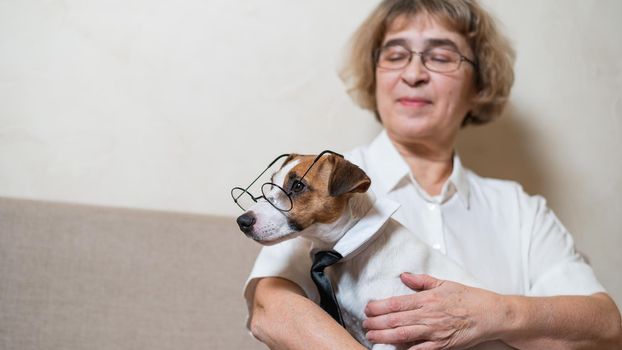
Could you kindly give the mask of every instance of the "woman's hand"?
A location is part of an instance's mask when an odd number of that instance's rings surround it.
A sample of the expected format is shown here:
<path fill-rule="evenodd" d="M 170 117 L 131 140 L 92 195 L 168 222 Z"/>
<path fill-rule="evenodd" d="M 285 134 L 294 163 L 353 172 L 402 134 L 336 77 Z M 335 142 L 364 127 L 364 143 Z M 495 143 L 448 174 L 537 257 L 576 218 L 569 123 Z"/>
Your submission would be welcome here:
<path fill-rule="evenodd" d="M 404 273 L 400 276 L 403 283 L 418 293 L 369 302 L 365 310 L 367 318 L 362 325 L 368 330 L 367 337 L 371 342 L 391 344 L 414 343 L 410 350 L 437 349 L 464 349 L 485 341 L 495 339 L 496 328 L 503 325 L 503 320 L 498 319 L 505 309 L 502 296 L 495 293 L 449 281 L 440 280 L 427 275 L 416 275 Z"/>

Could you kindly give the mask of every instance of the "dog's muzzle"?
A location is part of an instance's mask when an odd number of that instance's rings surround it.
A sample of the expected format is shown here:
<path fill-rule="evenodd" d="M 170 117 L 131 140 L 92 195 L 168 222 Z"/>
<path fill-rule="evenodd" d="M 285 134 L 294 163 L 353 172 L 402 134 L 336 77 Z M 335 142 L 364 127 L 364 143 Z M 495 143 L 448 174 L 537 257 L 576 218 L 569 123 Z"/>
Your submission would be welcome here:
<path fill-rule="evenodd" d="M 256 220 L 255 216 L 250 213 L 246 213 L 238 217 L 236 221 L 241 231 L 248 235 L 252 232 L 253 226 L 255 224 Z"/>

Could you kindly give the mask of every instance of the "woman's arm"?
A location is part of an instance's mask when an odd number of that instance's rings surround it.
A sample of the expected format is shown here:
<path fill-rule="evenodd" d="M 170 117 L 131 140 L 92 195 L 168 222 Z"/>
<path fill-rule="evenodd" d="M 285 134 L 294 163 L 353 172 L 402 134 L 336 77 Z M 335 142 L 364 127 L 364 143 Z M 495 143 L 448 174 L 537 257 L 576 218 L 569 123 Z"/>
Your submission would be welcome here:
<path fill-rule="evenodd" d="M 365 312 L 369 317 L 362 325 L 370 330 L 368 337 L 373 343 L 406 343 L 416 341 L 419 345 L 413 346 L 411 350 L 465 348 L 485 341 L 500 340 L 520 350 L 561 349 L 584 349 L 613 350 L 622 349 L 622 327 L 619 310 L 606 293 L 599 293 L 589 296 L 568 296 L 538 297 L 506 296 L 453 282 L 440 280 L 426 275 L 402 274 L 402 281 L 412 289 L 419 291 L 419 293 L 370 302 Z"/>
<path fill-rule="evenodd" d="M 289 349 L 293 350 L 322 349 L 349 349 L 362 350 L 366 348 L 360 344 L 342 327 L 316 304 L 307 298 L 301 288 L 291 281 L 277 277 L 261 278 L 257 283 L 252 304 L 251 333 L 273 350 Z"/>
<path fill-rule="evenodd" d="M 507 326 L 500 335 L 500 339 L 510 345 L 519 349 L 622 349 L 622 323 L 619 312 L 613 300 L 606 293 L 599 293 L 589 296 L 526 297 L 520 296 L 505 296 L 509 312 L 505 322 Z"/>

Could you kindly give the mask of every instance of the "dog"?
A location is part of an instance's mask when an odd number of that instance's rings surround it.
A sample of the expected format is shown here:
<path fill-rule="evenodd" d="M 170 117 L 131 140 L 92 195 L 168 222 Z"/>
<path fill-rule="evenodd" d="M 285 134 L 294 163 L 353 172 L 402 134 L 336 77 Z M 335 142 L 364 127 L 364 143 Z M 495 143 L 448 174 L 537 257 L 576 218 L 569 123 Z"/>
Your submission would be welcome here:
<path fill-rule="evenodd" d="M 272 181 L 263 192 L 263 196 L 242 215 L 237 220 L 240 229 L 250 238 L 263 245 L 271 245 L 299 236 L 312 242 L 312 251 L 328 250 L 346 246 L 346 254 L 343 260 L 327 269 L 338 301 L 346 328 L 355 339 L 368 348 L 379 349 L 408 349 L 407 345 L 372 344 L 366 338 L 362 323 L 365 318 L 364 310 L 368 301 L 415 293 L 401 282 L 399 275 L 404 272 L 421 273 L 471 286 L 478 287 L 479 282 L 458 265 L 420 240 L 390 216 L 400 206 L 393 202 L 375 198 L 368 190 L 372 182 L 362 169 L 333 152 L 318 155 L 289 155 L 281 167 L 272 177 Z M 356 229 L 357 224 L 365 221 L 367 232 L 372 226 L 376 232 L 359 234 Z"/>

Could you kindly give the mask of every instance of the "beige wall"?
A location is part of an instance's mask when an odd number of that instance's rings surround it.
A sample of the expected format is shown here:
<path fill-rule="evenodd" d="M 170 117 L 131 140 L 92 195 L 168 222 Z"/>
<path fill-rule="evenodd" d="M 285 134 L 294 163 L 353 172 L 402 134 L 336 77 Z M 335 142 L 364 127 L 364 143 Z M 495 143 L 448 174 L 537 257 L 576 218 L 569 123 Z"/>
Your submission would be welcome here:
<path fill-rule="evenodd" d="M 12 0 L 0 2 L 0 195 L 121 206 L 234 215 L 238 212 L 227 196 L 231 186 L 244 184 L 275 155 L 284 152 L 315 152 L 327 148 L 342 151 L 371 139 L 379 129 L 371 117 L 351 104 L 335 74 L 346 38 L 377 1 L 368 0 L 312 1 L 191 0 L 180 2 L 157 0 L 78 0 L 59 2 Z M 466 164 L 481 174 L 518 180 L 532 193 L 541 193 L 575 236 L 580 249 L 589 256 L 600 278 L 621 304 L 622 280 L 614 270 L 621 265 L 622 185 L 622 47 L 620 43 L 622 2 L 616 0 L 514 1 L 489 0 L 484 2 L 497 14 L 518 50 L 517 79 L 510 108 L 502 120 L 490 126 L 464 132 L 459 148 Z"/>

